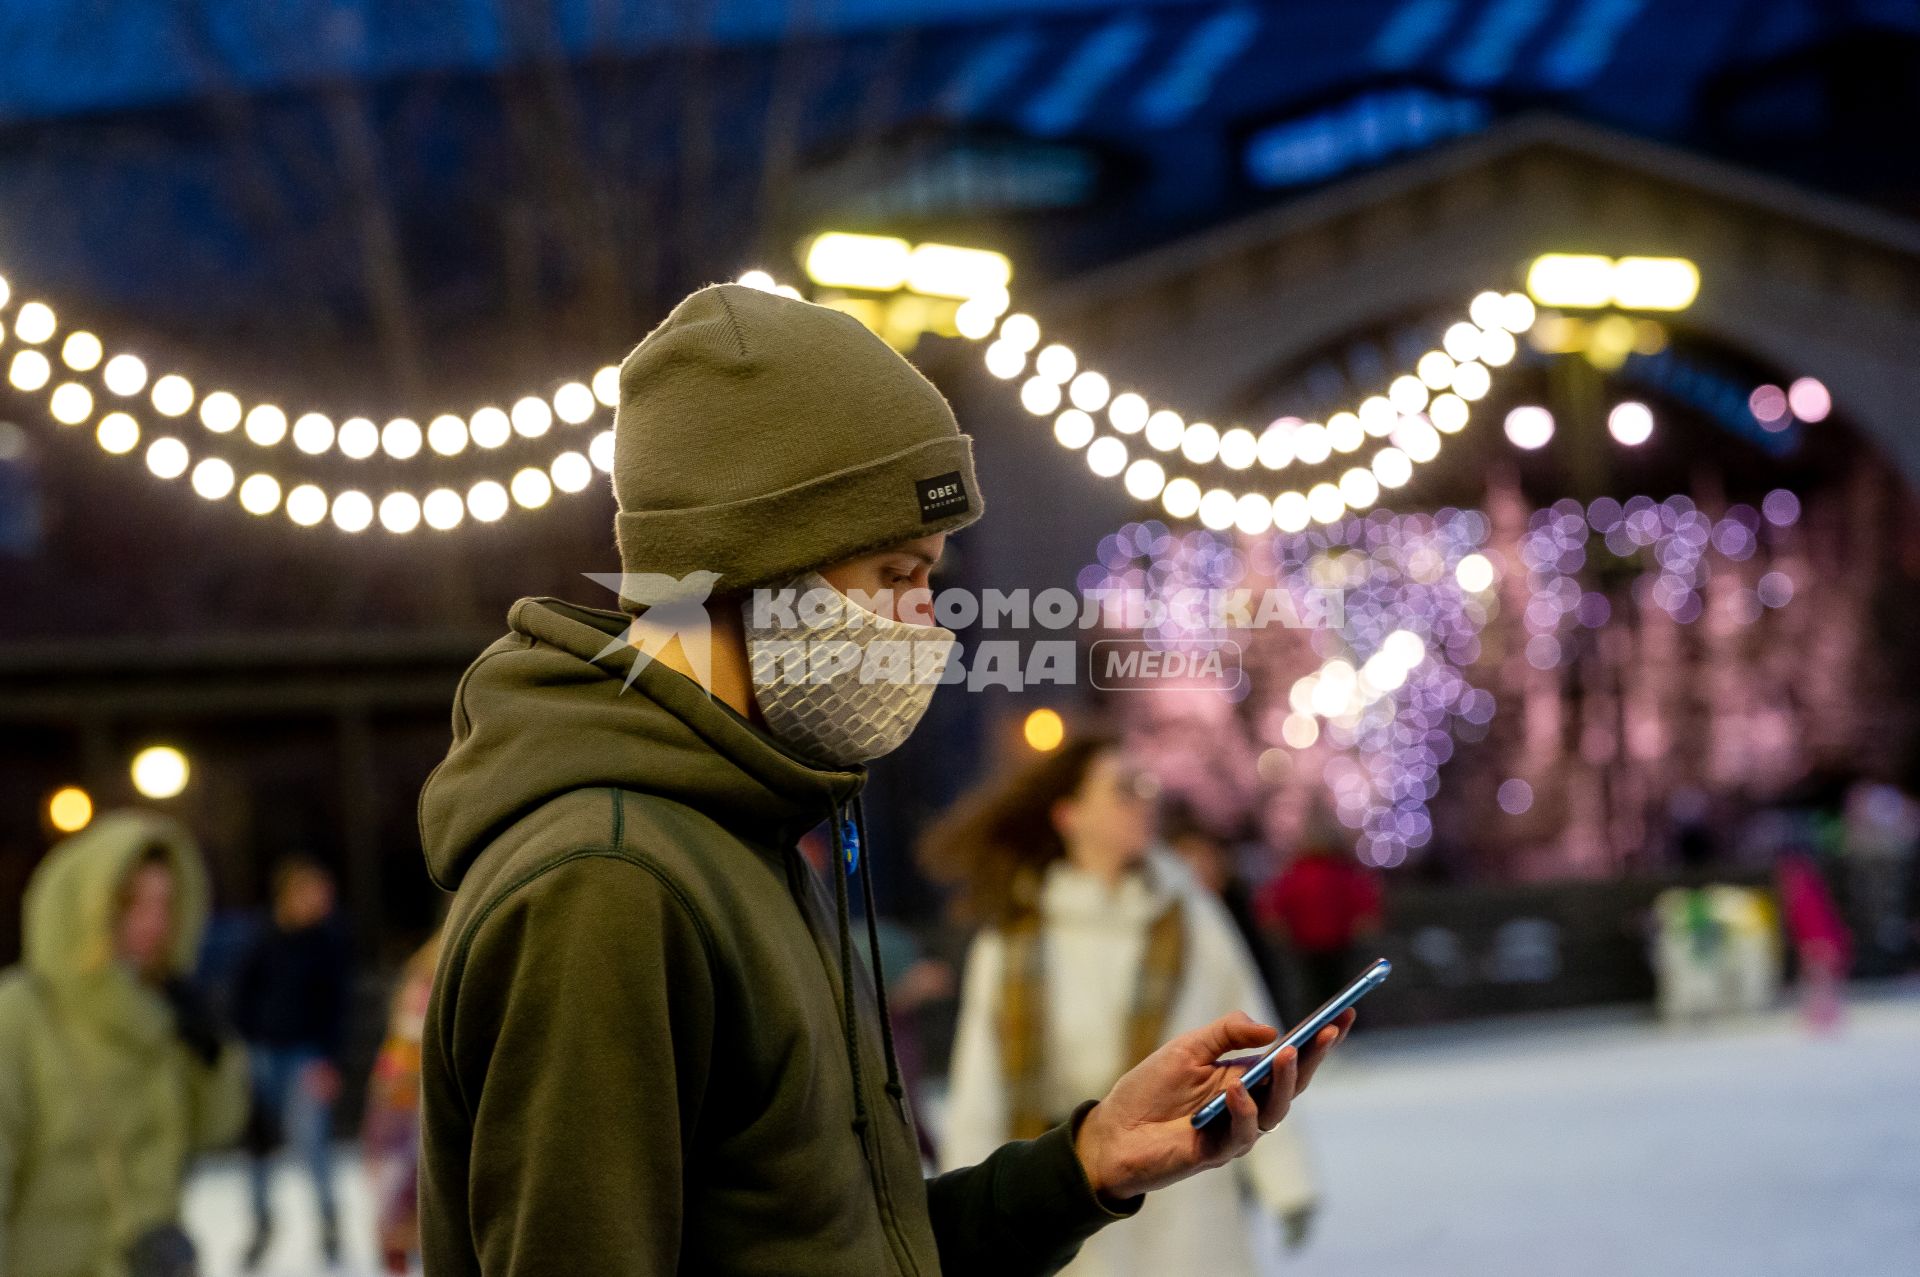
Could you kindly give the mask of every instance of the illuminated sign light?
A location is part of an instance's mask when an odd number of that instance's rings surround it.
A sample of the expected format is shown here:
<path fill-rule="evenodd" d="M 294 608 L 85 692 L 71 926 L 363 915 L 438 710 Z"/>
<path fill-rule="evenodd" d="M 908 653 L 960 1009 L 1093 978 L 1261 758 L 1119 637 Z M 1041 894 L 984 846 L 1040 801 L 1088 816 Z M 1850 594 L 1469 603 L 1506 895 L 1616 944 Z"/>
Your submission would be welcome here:
<path fill-rule="evenodd" d="M 988 250 L 933 243 L 912 245 L 896 237 L 829 232 L 817 236 L 806 249 L 805 270 L 815 285 L 873 292 L 893 292 L 903 288 L 930 297 L 964 300 L 1005 290 L 1013 274 L 1007 256 Z"/>
<path fill-rule="evenodd" d="M 1553 253 L 1538 256 L 1529 267 L 1526 284 L 1528 293 L 1539 304 L 1574 309 L 1592 309 L 1613 306 L 1628 310 L 1653 311 L 1680 311 L 1690 306 L 1698 295 L 1700 276 L 1695 263 L 1683 258 L 1635 257 L 1610 258 L 1602 255 Z"/>
<path fill-rule="evenodd" d="M 1255 132 L 1243 150 L 1243 164 L 1250 180 L 1261 187 L 1276 188 L 1304 185 L 1483 128 L 1491 117 L 1487 104 L 1477 98 L 1440 95 L 1424 89 L 1400 89 L 1364 94 L 1330 109 Z"/>

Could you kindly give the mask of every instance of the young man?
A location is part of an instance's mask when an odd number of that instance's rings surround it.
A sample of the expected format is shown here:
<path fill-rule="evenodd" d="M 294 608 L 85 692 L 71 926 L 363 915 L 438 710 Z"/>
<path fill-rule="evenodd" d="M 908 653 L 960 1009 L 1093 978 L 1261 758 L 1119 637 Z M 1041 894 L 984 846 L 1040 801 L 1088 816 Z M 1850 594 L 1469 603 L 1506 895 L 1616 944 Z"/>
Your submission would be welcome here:
<path fill-rule="evenodd" d="M 1345 1026 L 1329 1030 L 1256 1102 L 1216 1057 L 1272 1041 L 1273 1031 L 1239 1015 L 1175 1039 L 1050 1133 L 1005 1147 L 979 1165 L 925 1181 L 885 1023 L 884 993 L 854 959 L 847 907 L 850 873 L 871 896 L 857 800 L 867 762 L 900 744 L 933 690 L 925 682 L 864 680 L 837 662 L 798 678 L 780 654 L 800 644 L 948 643 L 950 634 L 901 619 L 899 595 L 923 588 L 949 534 L 981 514 L 969 443 L 933 385 L 848 315 L 733 284 L 694 293 L 628 357 L 622 369 L 613 476 L 625 605 L 645 618 L 529 598 L 514 605 L 509 632 L 467 671 L 455 701 L 453 747 L 421 795 L 422 836 L 434 880 L 456 893 L 423 1044 L 422 1242 L 429 1277 L 651 1277 L 655 1274 L 1013 1276 L 1055 1272 L 1096 1229 L 1137 1209 L 1140 1195 L 1236 1157 L 1276 1123 Z M 755 605 L 747 591 L 790 584 L 815 596 L 893 597 L 881 611 Z M 828 822 L 839 860 L 823 885 L 795 850 L 798 837 Z M 1188 1115 L 1225 1085 L 1233 1121 L 1196 1133 Z"/>

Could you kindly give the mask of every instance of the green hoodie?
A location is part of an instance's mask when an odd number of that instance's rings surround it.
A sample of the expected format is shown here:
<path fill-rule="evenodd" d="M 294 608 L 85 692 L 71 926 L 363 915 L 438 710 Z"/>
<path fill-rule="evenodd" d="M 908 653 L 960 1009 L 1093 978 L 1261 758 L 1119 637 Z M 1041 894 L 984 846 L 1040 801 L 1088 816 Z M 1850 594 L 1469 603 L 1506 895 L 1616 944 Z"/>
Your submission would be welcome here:
<path fill-rule="evenodd" d="M 122 886 L 139 856 L 154 844 L 164 848 L 174 873 L 176 910 L 171 968 L 178 973 L 190 971 L 204 928 L 209 897 L 204 869 L 184 830 L 173 821 L 143 811 L 107 814 L 48 853 L 29 883 L 24 904 L 24 961 L 0 978 L 0 1272 L 9 1277 L 119 1277 L 124 1249 L 141 1231 L 178 1219 L 182 1181 L 192 1154 L 236 1138 L 247 1111 L 246 1055 L 236 1042 L 227 1045 L 209 1069 L 175 1035 L 173 1011 L 158 991 L 113 960 L 113 930 Z"/>
<path fill-rule="evenodd" d="M 1093 1195 L 1073 1151 L 1071 1124 L 1001 1150 L 982 1164 L 925 1181 L 871 980 L 852 957 L 841 874 L 831 895 L 796 850 L 802 833 L 846 811 L 865 775 L 807 765 L 679 673 L 648 662 L 623 692 L 636 652 L 623 645 L 601 658 L 628 618 L 551 600 L 527 600 L 512 608 L 509 632 L 470 667 L 455 698 L 453 747 L 421 794 L 422 837 L 434 881 L 456 892 L 423 1043 L 422 1244 L 430 1277 L 639 1277 L 653 1274 L 1007 1276 L 1056 1272 L 1112 1214 Z M 852 1010 L 842 1000 L 845 972 L 854 972 Z"/>

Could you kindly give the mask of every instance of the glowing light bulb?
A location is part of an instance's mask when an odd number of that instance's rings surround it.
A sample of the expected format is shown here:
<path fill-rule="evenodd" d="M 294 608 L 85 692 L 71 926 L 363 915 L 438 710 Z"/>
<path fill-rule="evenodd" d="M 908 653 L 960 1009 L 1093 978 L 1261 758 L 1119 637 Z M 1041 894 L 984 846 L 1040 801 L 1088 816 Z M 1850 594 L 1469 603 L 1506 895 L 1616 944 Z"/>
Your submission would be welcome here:
<path fill-rule="evenodd" d="M 1423 384 L 1433 390 L 1443 390 L 1450 385 L 1455 362 L 1453 358 L 1443 351 L 1436 350 L 1425 353 L 1416 364 L 1416 371 Z"/>
<path fill-rule="evenodd" d="M 1144 426 L 1146 442 L 1157 451 L 1170 452 L 1180 447 L 1185 434 L 1185 423 L 1178 413 L 1168 409 L 1162 409 L 1151 413 Z"/>
<path fill-rule="evenodd" d="M 320 455 L 332 447 L 335 439 L 335 428 L 329 418 L 317 412 L 309 412 L 299 417 L 292 425 L 292 439 L 296 448 L 306 455 Z"/>
<path fill-rule="evenodd" d="M 1147 401 L 1137 393 L 1124 392 L 1114 397 L 1108 408 L 1108 417 L 1115 430 L 1124 434 L 1137 433 L 1143 429 L 1150 415 Z"/>
<path fill-rule="evenodd" d="M 249 440 L 258 446 L 275 446 L 286 437 L 289 427 L 285 412 L 274 404 L 263 403 L 256 406 L 247 413 L 244 423 L 244 429 Z"/>
<path fill-rule="evenodd" d="M 285 506 L 289 518 L 299 526 L 308 527 L 315 526 L 325 519 L 329 506 L 328 500 L 323 490 L 313 484 L 303 484 L 295 487 L 287 494 Z"/>
<path fill-rule="evenodd" d="M 380 431 L 371 420 L 363 417 L 353 417 L 339 425 L 336 437 L 336 445 L 339 451 L 351 459 L 364 461 L 378 451 L 380 442 Z"/>
<path fill-rule="evenodd" d="M 1311 511 L 1307 496 L 1301 492 L 1289 490 L 1279 494 L 1273 501 L 1274 521 L 1276 528 L 1283 532 L 1292 533 L 1304 530 L 1311 521 Z"/>
<path fill-rule="evenodd" d="M 580 452 L 569 450 L 559 454 L 549 465 L 549 473 L 556 488 L 565 493 L 578 493 L 590 485 L 593 480 L 594 470 L 590 460 Z"/>
<path fill-rule="evenodd" d="M 1512 443 L 1521 449 L 1534 450 L 1544 446 L 1552 437 L 1555 427 L 1552 415 L 1546 408 L 1534 405 L 1522 405 L 1511 410 L 1505 420 L 1505 432 Z"/>
<path fill-rule="evenodd" d="M 1220 437 L 1219 458 L 1223 464 L 1232 469 L 1243 470 L 1252 466 L 1258 458 L 1258 441 L 1252 432 L 1242 427 L 1234 427 Z"/>
<path fill-rule="evenodd" d="M 1460 588 L 1469 593 L 1481 593 L 1490 588 L 1495 580 L 1494 565 L 1485 555 L 1470 552 L 1459 561 L 1455 569 L 1455 579 Z"/>
<path fill-rule="evenodd" d="M 410 493 L 395 490 L 382 498 L 378 508 L 379 522 L 389 533 L 406 534 L 416 529 L 421 521 L 421 506 L 419 500 Z"/>
<path fill-rule="evenodd" d="M 619 379 L 620 371 L 617 366 L 609 365 L 596 370 L 590 386 L 595 398 L 603 405 L 610 408 L 619 406 Z"/>
<path fill-rule="evenodd" d="M 462 521 L 465 514 L 465 503 L 459 493 L 447 488 L 438 488 L 429 492 L 422 502 L 423 517 L 428 526 L 435 530 L 444 531 L 457 527 Z"/>
<path fill-rule="evenodd" d="M 1007 316 L 1001 323 L 998 340 L 1014 350 L 1024 353 L 1031 351 L 1039 342 L 1041 333 L 1037 321 L 1028 315 L 1018 313 Z"/>
<path fill-rule="evenodd" d="M 47 384 L 51 376 L 51 365 L 44 354 L 37 350 L 22 350 L 16 354 L 10 364 L 9 381 L 16 389 L 27 392 L 38 391 Z"/>
<path fill-rule="evenodd" d="M 86 386 L 76 383 L 65 383 L 55 388 L 49 400 L 49 411 L 56 421 L 64 425 L 76 425 L 86 421 L 93 413 L 93 396 Z"/>
<path fill-rule="evenodd" d="M 596 399 L 589 386 L 578 382 L 570 382 L 557 389 L 553 397 L 553 411 L 561 420 L 569 424 L 580 424 L 591 418 L 596 410 Z"/>
<path fill-rule="evenodd" d="M 1218 430 L 1209 423 L 1195 422 L 1186 427 L 1181 444 L 1182 455 L 1189 461 L 1197 465 L 1208 464 L 1216 458 L 1219 452 L 1220 436 Z"/>
<path fill-rule="evenodd" d="M 37 301 L 30 301 L 21 306 L 14 319 L 14 334 L 20 341 L 30 344 L 44 343 L 52 337 L 57 327 L 56 315 L 48 305 Z"/>
<path fill-rule="evenodd" d="M 524 437 L 537 438 L 547 433 L 553 423 L 553 412 L 544 399 L 532 396 L 525 396 L 512 405 L 509 416 L 514 431 Z"/>
<path fill-rule="evenodd" d="M 1376 477 L 1370 470 L 1356 467 L 1348 470 L 1341 476 L 1338 486 L 1342 498 L 1349 509 L 1359 510 L 1371 507 L 1380 495 L 1380 485 Z"/>
<path fill-rule="evenodd" d="M 1612 407 L 1608 417 L 1608 430 L 1615 440 L 1626 446 L 1635 446 L 1647 442 L 1654 430 L 1654 418 L 1646 404 L 1634 401 L 1624 401 Z"/>
<path fill-rule="evenodd" d="M 481 448 L 491 449 L 503 446 L 512 437 L 512 423 L 507 414 L 497 407 L 483 407 L 472 414 L 468 423 L 471 440 Z"/>
<path fill-rule="evenodd" d="M 170 437 L 162 437 L 149 444 L 146 454 L 146 463 L 151 473 L 162 479 L 174 479 L 185 473 L 189 463 L 189 452 L 180 440 Z"/>
<path fill-rule="evenodd" d="M 203 458 L 193 468 L 191 483 L 196 493 L 206 500 L 221 500 L 232 491 L 235 485 L 235 474 L 231 465 L 223 459 L 216 457 Z"/>
<path fill-rule="evenodd" d="M 996 340 L 987 347 L 984 357 L 985 364 L 990 374 L 1001 380 L 1009 380 L 1021 374 L 1026 368 L 1026 352 L 1002 340 Z"/>
<path fill-rule="evenodd" d="M 1093 439 L 1096 433 L 1096 426 L 1092 418 L 1084 411 L 1074 408 L 1070 408 L 1060 413 L 1055 422 L 1053 435 L 1061 446 L 1075 450 L 1087 446 Z"/>
<path fill-rule="evenodd" d="M 281 485 L 273 476 L 263 473 L 255 473 L 240 484 L 238 499 L 243 509 L 256 516 L 264 516 L 278 508 L 281 498 Z"/>
<path fill-rule="evenodd" d="M 74 371 L 87 372 L 98 366 L 104 354 L 103 346 L 99 338 L 90 332 L 76 331 L 68 335 L 63 344 L 61 353 L 63 362 Z"/>
<path fill-rule="evenodd" d="M 129 397 L 139 393 L 147 385 L 148 371 L 144 362 L 136 356 L 129 354 L 120 354 L 108 360 L 102 374 L 103 383 L 110 392 L 121 397 Z"/>
<path fill-rule="evenodd" d="M 124 455 L 137 446 L 140 436 L 140 430 L 135 418 L 124 412 L 112 412 L 103 417 L 96 428 L 96 438 L 101 448 L 111 454 Z"/>
<path fill-rule="evenodd" d="M 1142 458 L 1132 462 L 1126 470 L 1123 482 L 1128 494 L 1139 500 L 1151 500 L 1159 496 L 1165 487 L 1167 482 L 1164 468 L 1157 462 L 1149 458 Z"/>
<path fill-rule="evenodd" d="M 1086 456 L 1089 468 L 1098 476 L 1108 478 L 1121 474 L 1128 462 L 1126 444 L 1116 437 L 1104 435 L 1089 445 Z"/>
<path fill-rule="evenodd" d="M 165 374 L 153 384 L 151 399 L 156 410 L 167 417 L 181 417 L 192 407 L 195 396 L 194 388 L 186 378 L 177 374 Z"/>
<path fill-rule="evenodd" d="M 1273 505 L 1271 500 L 1261 493 L 1249 492 L 1238 497 L 1235 508 L 1234 526 L 1243 533 L 1250 536 L 1256 536 L 1266 532 L 1273 524 Z"/>
<path fill-rule="evenodd" d="M 1323 482 L 1313 486 L 1307 493 L 1308 512 L 1314 521 L 1323 524 L 1330 524 L 1339 520 L 1345 514 L 1346 508 L 1344 499 L 1336 485 Z"/>
<path fill-rule="evenodd" d="M 1073 377 L 1077 367 L 1077 360 L 1072 350 L 1063 344 L 1055 343 L 1041 350 L 1035 358 L 1035 371 L 1039 376 L 1057 384 L 1065 384 Z"/>
<path fill-rule="evenodd" d="M 1170 516 L 1177 519 L 1191 518 L 1198 511 L 1203 495 L 1197 483 L 1185 476 L 1179 476 L 1167 482 L 1161 494 L 1162 506 Z"/>
<path fill-rule="evenodd" d="M 143 797 L 154 800 L 172 799 L 182 793 L 189 782 L 191 770 L 187 757 L 178 747 L 157 745 L 141 749 L 131 760 L 130 774 L 135 790 Z"/>
<path fill-rule="evenodd" d="M 242 417 L 242 405 L 236 396 L 227 391 L 216 391 L 209 394 L 201 401 L 200 416 L 203 426 L 216 433 L 229 433 L 240 424 Z"/>
<path fill-rule="evenodd" d="M 466 423 L 454 414 L 442 414 L 430 420 L 426 433 L 427 444 L 437 455 L 453 457 L 464 451 L 469 441 L 469 436 Z"/>
<path fill-rule="evenodd" d="M 1037 416 L 1050 415 L 1058 409 L 1062 400 L 1062 393 L 1058 383 L 1042 376 L 1033 376 L 1023 383 L 1020 393 L 1023 406 L 1031 413 Z"/>
<path fill-rule="evenodd" d="M 350 489 L 337 494 L 333 500 L 331 512 L 335 526 L 341 530 L 350 533 L 359 533 L 370 527 L 375 515 L 373 502 L 365 493 Z"/>
<path fill-rule="evenodd" d="M 1313 465 L 1325 461 L 1332 453 L 1332 443 L 1326 426 L 1316 422 L 1304 422 L 1294 428 L 1292 440 L 1295 457 L 1304 465 Z"/>
<path fill-rule="evenodd" d="M 1082 371 L 1072 379 L 1069 388 L 1069 397 L 1074 406 L 1088 412 L 1097 411 L 1106 406 L 1110 397 L 1110 385 L 1106 377 L 1095 371 Z"/>
<path fill-rule="evenodd" d="M 1411 479 L 1414 464 L 1405 452 L 1396 447 L 1389 446 L 1376 453 L 1371 463 L 1373 474 L 1381 487 L 1391 489 L 1401 487 Z"/>
<path fill-rule="evenodd" d="M 545 506 L 552 496 L 552 483 L 545 471 L 529 467 L 516 472 L 511 481 L 510 489 L 514 502 L 527 509 L 537 509 Z"/>
<path fill-rule="evenodd" d="M 423 444 L 423 432 L 415 421 L 405 417 L 392 419 L 381 431 L 381 448 L 394 460 L 408 460 L 418 454 Z"/>
<path fill-rule="evenodd" d="M 1429 402 L 1429 389 L 1419 377 L 1411 375 L 1402 375 L 1391 383 L 1387 397 L 1392 409 L 1402 414 L 1411 414 L 1424 410 Z"/>

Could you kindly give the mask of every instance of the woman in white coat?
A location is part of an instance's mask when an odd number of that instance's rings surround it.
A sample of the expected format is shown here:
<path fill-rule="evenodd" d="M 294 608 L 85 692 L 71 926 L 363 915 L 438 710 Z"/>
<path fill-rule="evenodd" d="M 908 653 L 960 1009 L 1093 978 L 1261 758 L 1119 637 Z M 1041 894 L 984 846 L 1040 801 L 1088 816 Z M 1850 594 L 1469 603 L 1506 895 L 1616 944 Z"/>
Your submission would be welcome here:
<path fill-rule="evenodd" d="M 1073 740 L 955 809 L 928 835 L 922 854 L 931 872 L 961 886 L 963 913 L 983 926 L 967 959 L 941 1155 L 945 1166 L 972 1165 L 1009 1139 L 1034 1136 L 1063 1118 L 1085 1094 L 1099 1094 L 1162 1041 L 1238 1009 L 1268 1024 L 1274 1013 L 1254 962 L 1225 910 L 1172 855 L 1150 850 L 1154 837 L 1153 787 L 1112 739 Z M 1235 1164 L 1235 1179 L 1199 1178 L 1150 1195 L 1135 1223 L 1096 1234 L 1066 1271 L 1076 1277 L 1125 1277 L 1190 1272 L 1229 1277 L 1259 1272 L 1247 1203 L 1284 1223 L 1290 1244 L 1303 1238 L 1317 1198 L 1299 1141 L 1295 1115 Z"/>

